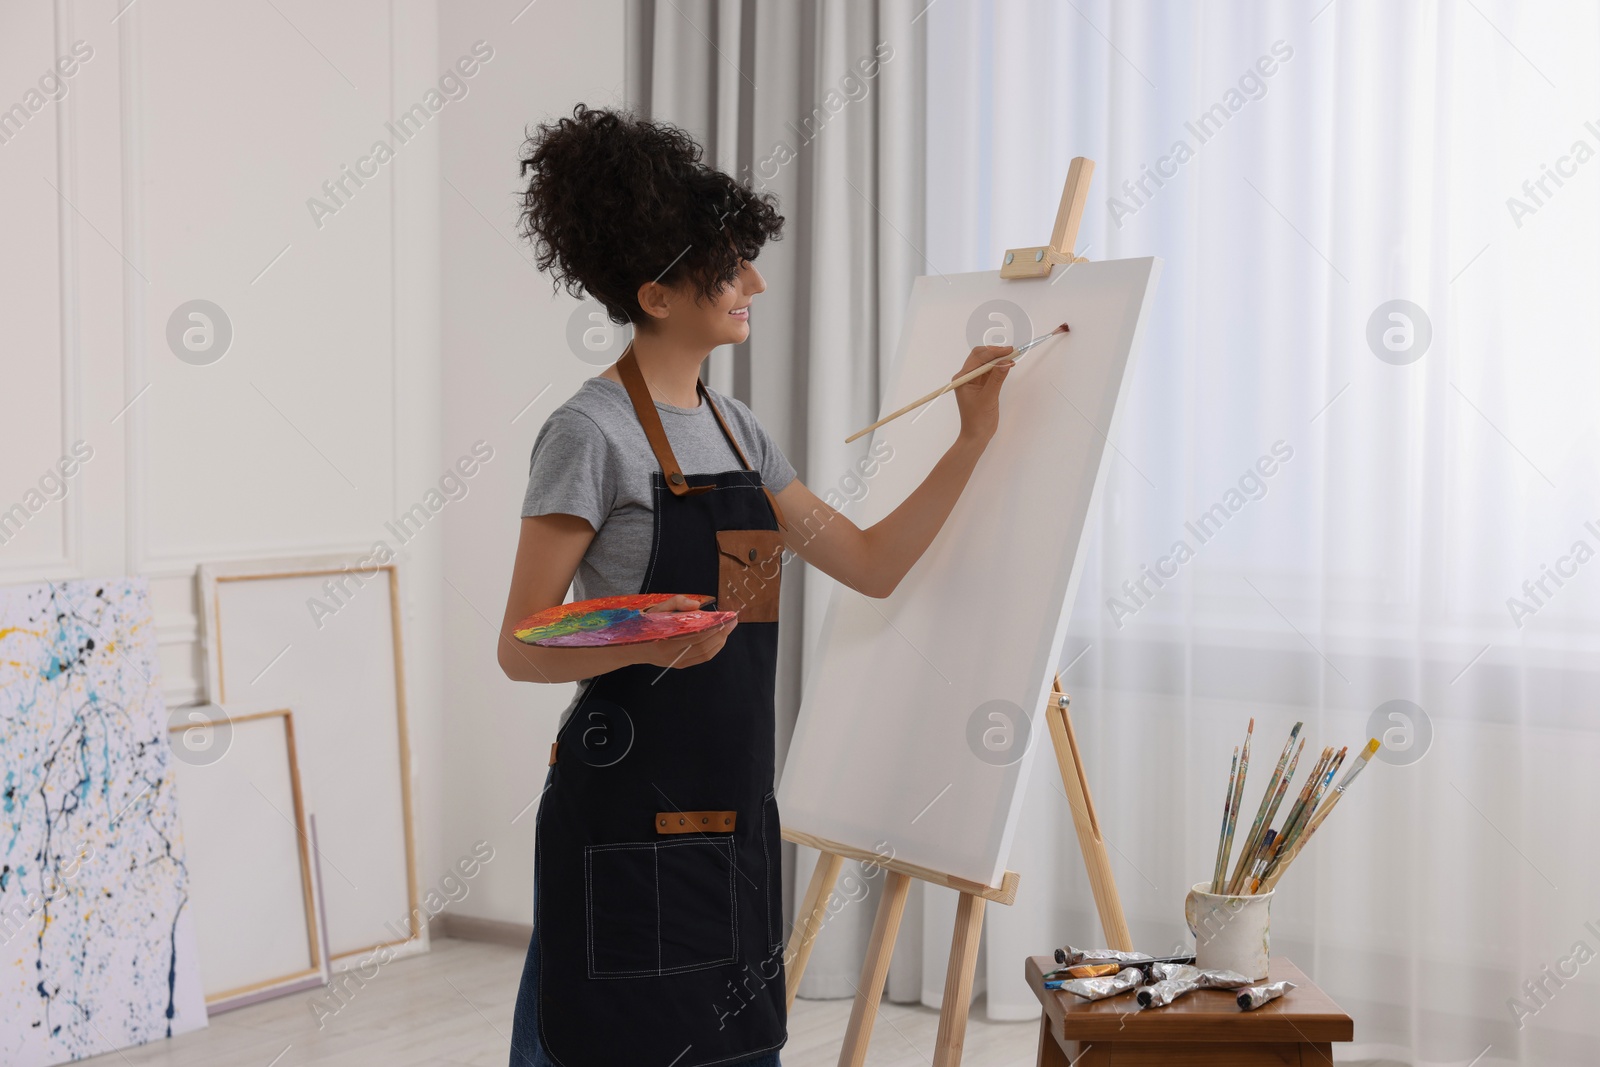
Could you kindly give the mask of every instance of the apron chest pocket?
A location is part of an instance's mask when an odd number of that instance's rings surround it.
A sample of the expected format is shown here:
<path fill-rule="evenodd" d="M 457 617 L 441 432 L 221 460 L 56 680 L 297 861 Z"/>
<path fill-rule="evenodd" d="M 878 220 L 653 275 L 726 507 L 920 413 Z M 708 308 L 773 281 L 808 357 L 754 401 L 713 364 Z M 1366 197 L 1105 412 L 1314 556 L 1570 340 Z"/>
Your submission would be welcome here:
<path fill-rule="evenodd" d="M 782 532 L 774 530 L 721 530 L 716 533 L 718 552 L 718 610 L 739 611 L 739 622 L 777 622 L 778 617 L 782 556 L 784 545 Z"/>
<path fill-rule="evenodd" d="M 736 957 L 735 865 L 732 840 L 693 839 L 589 846 L 584 847 L 588 970 L 591 979 L 664 975 L 732 963 Z"/>

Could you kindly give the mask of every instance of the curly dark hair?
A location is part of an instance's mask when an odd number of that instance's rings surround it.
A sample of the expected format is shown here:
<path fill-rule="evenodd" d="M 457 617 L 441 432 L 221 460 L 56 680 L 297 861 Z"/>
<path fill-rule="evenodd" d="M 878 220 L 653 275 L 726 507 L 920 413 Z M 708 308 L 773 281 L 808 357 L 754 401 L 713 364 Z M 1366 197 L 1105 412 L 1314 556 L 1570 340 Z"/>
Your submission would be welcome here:
<path fill-rule="evenodd" d="M 760 193 L 702 162 L 703 150 L 685 131 L 669 124 L 645 121 L 629 113 L 589 108 L 580 102 L 571 117 L 538 126 L 527 138 L 520 171 L 529 181 L 523 194 L 520 233 L 534 245 L 538 269 L 550 272 L 553 287 L 579 297 L 586 293 L 604 305 L 611 320 L 620 325 L 648 318 L 636 299 L 639 286 L 653 279 L 669 286 L 688 280 L 695 284 L 700 298 L 711 299 L 738 276 L 743 261 L 754 260 L 766 241 L 780 239 L 783 221 L 772 193 Z"/>

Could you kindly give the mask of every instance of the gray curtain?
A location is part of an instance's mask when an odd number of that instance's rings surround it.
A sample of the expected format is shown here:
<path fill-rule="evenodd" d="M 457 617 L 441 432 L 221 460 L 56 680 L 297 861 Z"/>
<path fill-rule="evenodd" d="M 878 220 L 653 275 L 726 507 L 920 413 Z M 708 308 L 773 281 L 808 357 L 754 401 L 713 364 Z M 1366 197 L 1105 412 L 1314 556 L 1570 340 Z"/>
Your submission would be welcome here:
<path fill-rule="evenodd" d="M 681 126 L 697 138 L 717 167 L 777 195 L 786 222 L 783 239 L 766 247 L 757 263 L 769 286 L 753 307 L 751 340 L 713 353 L 706 374 L 709 384 L 748 403 L 784 450 L 809 488 L 830 502 L 852 490 L 846 474 L 870 442 L 844 446 L 844 437 L 875 418 L 912 280 L 928 270 L 924 255 L 923 0 L 773 0 L 629 0 L 625 100 L 641 115 Z M 786 574 L 777 698 L 780 769 L 799 705 L 801 683 L 832 581 L 796 560 Z M 868 891 L 831 919 L 815 947 L 801 990 L 802 997 L 852 996 L 881 883 L 847 867 L 844 877 Z M 916 1001 L 921 993 L 920 894 L 912 894 L 890 981 L 891 998 Z M 809 879 L 816 853 L 785 844 L 786 914 Z"/>

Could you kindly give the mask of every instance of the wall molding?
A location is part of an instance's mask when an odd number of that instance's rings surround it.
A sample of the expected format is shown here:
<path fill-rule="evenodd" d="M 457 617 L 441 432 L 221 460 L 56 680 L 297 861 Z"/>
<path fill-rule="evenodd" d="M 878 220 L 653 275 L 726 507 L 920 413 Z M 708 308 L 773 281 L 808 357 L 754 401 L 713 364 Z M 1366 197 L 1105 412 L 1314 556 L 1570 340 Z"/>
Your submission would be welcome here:
<path fill-rule="evenodd" d="M 124 566 L 130 574 L 144 574 L 145 520 L 148 502 L 145 469 L 148 454 L 144 405 L 133 401 L 148 382 L 146 333 L 149 286 L 138 288 L 146 262 L 143 202 L 144 176 L 142 147 L 145 135 L 142 32 L 143 12 L 137 5 L 129 5 L 118 18 L 122 202 L 122 236 L 124 259 L 124 293 L 136 295 L 123 300 L 123 403 L 130 405 L 123 414 L 125 480 L 124 513 Z"/>
<path fill-rule="evenodd" d="M 83 383 L 80 322 L 81 294 L 78 266 L 77 221 L 69 206 L 57 197 L 59 265 L 58 288 L 61 355 L 62 455 L 67 455 L 82 431 Z M 78 94 L 69 92 L 55 107 L 56 149 L 56 179 L 59 190 L 74 202 L 78 201 L 76 154 Z M 63 500 L 61 564 L 77 575 L 85 573 L 85 521 L 80 495 L 69 490 Z M 54 0 L 54 56 L 65 55 L 72 42 L 72 13 L 68 0 Z"/>
<path fill-rule="evenodd" d="M 77 93 L 69 93 L 53 104 L 48 120 L 55 139 L 53 169 L 56 255 L 55 287 L 59 383 L 57 400 L 60 422 L 59 455 L 67 455 L 81 430 L 83 379 L 78 315 L 80 306 L 77 246 L 78 221 L 67 200 L 78 201 L 75 158 Z M 53 556 L 0 565 L 0 581 L 20 583 L 82 576 L 85 571 L 83 510 L 80 503 L 81 488 L 70 483 L 64 497 L 59 501 L 61 526 L 58 546 Z M 52 57 L 63 55 L 72 41 L 72 21 L 69 0 L 52 0 L 48 45 Z M 9 507 L 14 501 L 0 502 L 0 508 Z"/>

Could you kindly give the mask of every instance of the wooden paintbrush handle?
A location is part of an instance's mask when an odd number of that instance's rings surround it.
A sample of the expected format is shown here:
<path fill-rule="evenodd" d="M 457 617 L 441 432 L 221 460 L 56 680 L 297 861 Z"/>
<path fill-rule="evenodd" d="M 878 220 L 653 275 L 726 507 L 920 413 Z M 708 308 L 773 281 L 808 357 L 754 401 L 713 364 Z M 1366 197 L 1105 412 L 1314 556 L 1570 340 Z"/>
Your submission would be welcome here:
<path fill-rule="evenodd" d="M 1263 879 L 1260 892 L 1271 891 L 1303 849 L 1342 796 L 1342 792 L 1336 790 L 1309 820 L 1305 828 L 1292 843 L 1288 851 L 1276 865 L 1274 870 Z"/>
<path fill-rule="evenodd" d="M 957 377 L 942 387 L 911 403 L 846 438 L 845 443 L 850 443 L 893 420 L 986 373 L 1002 363 L 1015 362 L 1026 352 L 1052 337 L 1069 332 L 1069 327 L 1065 322 L 1055 329 L 1033 338 L 1010 352 Z"/>
<path fill-rule="evenodd" d="M 850 443 L 895 419 L 984 374 L 1002 362 L 1010 361 L 1019 353 L 1014 352 L 990 361 L 954 379 L 942 387 L 908 404 L 868 426 L 847 437 L 845 443 Z"/>

